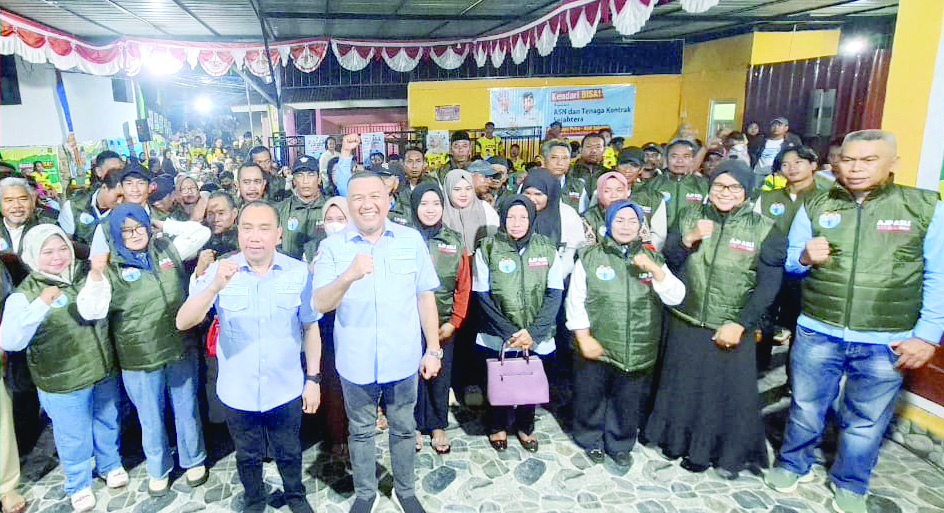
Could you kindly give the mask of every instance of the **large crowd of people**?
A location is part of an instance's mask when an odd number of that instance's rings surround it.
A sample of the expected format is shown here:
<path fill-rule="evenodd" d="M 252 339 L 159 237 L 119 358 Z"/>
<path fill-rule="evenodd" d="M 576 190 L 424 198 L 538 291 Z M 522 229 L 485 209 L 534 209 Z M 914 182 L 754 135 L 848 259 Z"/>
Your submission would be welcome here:
<path fill-rule="evenodd" d="M 412 146 L 391 160 L 379 154 L 360 164 L 358 134 L 329 139 L 323 157 L 301 156 L 284 166 L 248 133 L 231 144 L 171 141 L 159 160 L 104 151 L 94 159 L 90 187 L 60 198 L 40 194 L 35 183 L 6 165 L 0 182 L 3 381 L 0 390 L 3 513 L 22 513 L 17 450 L 27 450 L 48 416 L 72 508 L 80 512 L 95 508 L 94 475 L 112 489 L 130 485 L 118 444 L 134 408 L 151 496 L 167 494 L 175 465 L 192 488 L 208 480 L 207 438 L 231 436 L 247 513 L 266 508 L 263 460 L 275 459 L 287 504 L 294 513 L 313 511 L 302 483 L 302 414 L 322 414 L 326 450 L 350 459 L 355 491 L 351 512 L 368 513 L 378 500 L 376 427 L 388 430 L 395 499 L 405 513 L 424 512 L 414 490 L 414 455 L 426 448 L 447 454 L 450 395 L 482 415 L 491 448 L 505 452 L 513 438 L 528 453 L 542 450 L 535 434 L 535 406 L 499 400 L 487 378 L 488 361 L 524 355 L 543 364 L 554 411 L 572 405 L 572 423 L 563 427 L 592 462 L 631 466 L 636 441 L 656 448 L 691 473 L 713 468 L 727 480 L 764 469 L 767 486 L 788 494 L 806 481 L 832 404 L 840 421 L 838 454 L 829 475 L 838 512 L 865 513 L 869 481 L 905 370 L 921 367 L 932 357 L 944 331 L 944 207 L 936 193 L 894 183 L 898 161 L 895 134 L 878 130 L 856 131 L 833 143 L 826 163 L 789 131 L 789 121 L 776 117 L 762 134 L 754 122 L 743 133 L 724 131 L 702 142 L 686 124 L 667 142 L 630 147 L 607 130 L 588 134 L 573 146 L 554 124 L 531 163 L 516 144 L 506 147 L 491 123 L 475 142 L 464 130 L 452 133 L 449 155 L 439 161 Z M 792 401 L 782 449 L 770 462 L 757 387 L 758 374 L 769 365 L 771 346 L 788 342 Z M 169 440 L 165 419 L 171 419 L 177 440 Z"/>

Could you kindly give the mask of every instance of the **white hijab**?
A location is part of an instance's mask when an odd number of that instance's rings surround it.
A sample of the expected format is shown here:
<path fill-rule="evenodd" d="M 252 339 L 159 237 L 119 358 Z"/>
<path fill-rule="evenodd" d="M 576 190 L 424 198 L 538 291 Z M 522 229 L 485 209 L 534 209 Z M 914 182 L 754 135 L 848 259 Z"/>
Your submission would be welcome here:
<path fill-rule="evenodd" d="M 65 232 L 55 224 L 39 224 L 30 229 L 23 237 L 21 258 L 31 271 L 64 285 L 72 285 L 75 277 L 76 263 L 74 248 Z M 51 274 L 40 269 L 38 262 L 42 248 L 49 239 L 55 236 L 60 237 L 68 246 L 73 262 L 59 274 Z"/>

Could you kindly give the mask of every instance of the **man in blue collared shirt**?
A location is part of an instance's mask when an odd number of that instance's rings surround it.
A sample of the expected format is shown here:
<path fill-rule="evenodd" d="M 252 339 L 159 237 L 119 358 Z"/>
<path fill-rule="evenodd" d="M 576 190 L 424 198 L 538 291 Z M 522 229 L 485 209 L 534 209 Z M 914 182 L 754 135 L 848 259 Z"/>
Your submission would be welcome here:
<path fill-rule="evenodd" d="M 320 372 L 321 345 L 317 322 L 320 315 L 312 310 L 310 275 L 306 264 L 274 251 L 281 234 L 277 210 L 269 203 L 258 201 L 244 206 L 237 222 L 240 253 L 214 263 L 192 283 L 189 297 L 177 314 L 177 329 L 189 329 L 203 320 L 212 305 L 219 315 L 220 331 L 217 350 L 219 366 L 217 394 L 227 409 L 227 423 L 235 441 L 238 474 L 245 489 L 245 512 L 262 512 L 267 507 L 262 465 L 267 441 L 273 447 L 287 502 L 293 513 L 311 513 L 302 481 L 300 430 L 302 412 L 315 413 L 320 401 Z M 303 372 L 300 359 L 303 338 L 308 377 Z"/>
<path fill-rule="evenodd" d="M 356 496 L 350 512 L 357 513 L 372 511 L 377 491 L 375 441 L 376 408 L 382 396 L 390 426 L 390 450 L 397 501 L 405 513 L 424 512 L 414 494 L 414 411 L 417 395 L 417 369 L 425 380 L 438 374 L 442 355 L 438 334 L 438 315 L 433 291 L 440 285 L 426 244 L 418 232 L 387 220 L 390 192 L 378 174 L 364 173 L 353 177 L 346 186 L 352 222 L 343 231 L 323 240 L 314 264 L 314 304 L 319 313 L 337 309 L 334 332 L 337 369 L 341 377 L 345 408 L 349 421 L 349 442 Z M 423 337 L 427 345 L 426 355 L 421 355 Z"/>
<path fill-rule="evenodd" d="M 901 370 L 922 367 L 933 355 L 944 331 L 944 205 L 935 193 L 893 184 L 892 172 L 898 161 L 894 134 L 878 130 L 862 130 L 845 136 L 837 183 L 832 190 L 812 193 L 798 212 L 790 229 L 786 271 L 804 274 L 802 310 L 791 355 L 793 399 L 778 463 L 766 476 L 767 485 L 781 491 L 792 491 L 808 474 L 814 459 L 813 451 L 824 428 L 827 409 L 838 394 L 841 376 L 847 377 L 839 412 L 841 427 L 838 456 L 829 473 L 837 512 L 865 513 L 869 478 L 894 409 L 894 402 L 903 380 Z"/>

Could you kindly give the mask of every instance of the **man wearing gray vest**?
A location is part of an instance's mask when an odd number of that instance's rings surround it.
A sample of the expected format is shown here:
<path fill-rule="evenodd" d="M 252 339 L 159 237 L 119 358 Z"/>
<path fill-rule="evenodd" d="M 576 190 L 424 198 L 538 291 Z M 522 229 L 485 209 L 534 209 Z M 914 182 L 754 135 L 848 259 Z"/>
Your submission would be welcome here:
<path fill-rule="evenodd" d="M 790 491 L 812 479 L 813 452 L 824 429 L 826 412 L 839 393 L 841 377 L 847 377 L 838 413 L 841 427 L 837 457 L 830 470 L 830 483 L 834 493 L 833 508 L 838 512 L 865 513 L 870 473 L 876 463 L 883 437 L 894 411 L 895 398 L 902 385 L 902 369 L 920 368 L 930 360 L 944 332 L 944 209 L 937 193 L 895 184 L 892 174 L 899 162 L 894 134 L 879 130 L 862 130 L 845 136 L 836 186 L 807 196 L 790 229 L 786 271 L 805 275 L 802 284 L 802 310 L 791 355 L 793 400 L 778 464 L 765 476 L 767 485 L 779 491 Z"/>

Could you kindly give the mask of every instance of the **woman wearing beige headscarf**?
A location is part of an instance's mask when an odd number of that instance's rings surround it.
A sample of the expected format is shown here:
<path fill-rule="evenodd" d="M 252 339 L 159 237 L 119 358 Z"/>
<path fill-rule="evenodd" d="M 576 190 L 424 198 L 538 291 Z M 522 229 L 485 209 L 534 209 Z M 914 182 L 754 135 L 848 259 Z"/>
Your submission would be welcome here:
<path fill-rule="evenodd" d="M 446 174 L 444 181 L 444 190 L 447 200 L 444 206 L 443 224 L 461 234 L 464 247 L 472 251 L 477 247 L 478 241 L 485 237 L 496 233 L 499 223 L 499 218 L 497 213 L 491 205 L 475 196 L 472 174 L 462 169 L 455 169 Z"/>

